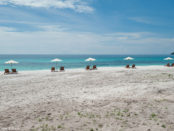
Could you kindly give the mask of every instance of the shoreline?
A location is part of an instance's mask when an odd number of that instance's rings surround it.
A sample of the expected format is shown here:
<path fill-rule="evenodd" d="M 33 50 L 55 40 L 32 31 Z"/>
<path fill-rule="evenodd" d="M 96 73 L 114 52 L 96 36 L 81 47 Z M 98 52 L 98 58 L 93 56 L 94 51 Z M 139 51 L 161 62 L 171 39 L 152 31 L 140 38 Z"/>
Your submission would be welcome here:
<path fill-rule="evenodd" d="M 146 65 L 142 66 L 136 66 L 136 69 L 141 70 L 150 69 L 154 70 L 152 69 L 165 69 L 163 70 L 168 69 L 173 69 L 174 67 L 168 67 L 161 65 Z M 130 69 L 126 69 L 125 66 L 106 66 L 104 67 L 97 67 L 98 70 L 128 70 Z M 85 67 L 83 68 L 65 68 L 65 72 L 73 72 L 78 71 L 76 72 L 81 71 L 86 71 Z M 38 70 L 17 70 L 20 72 L 48 72 L 52 70 L 50 68 L 50 70 L 48 69 L 42 69 Z M 0 72 L 4 72 L 2 71 L 0 71 Z M 16 69 L 18 69 L 17 67 Z"/>

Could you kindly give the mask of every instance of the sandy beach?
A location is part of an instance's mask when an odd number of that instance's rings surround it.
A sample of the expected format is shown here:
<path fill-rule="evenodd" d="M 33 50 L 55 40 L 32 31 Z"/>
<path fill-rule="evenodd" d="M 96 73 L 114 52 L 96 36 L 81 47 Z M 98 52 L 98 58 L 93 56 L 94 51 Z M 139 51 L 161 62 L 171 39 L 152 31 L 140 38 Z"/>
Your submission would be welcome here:
<path fill-rule="evenodd" d="M 42 71 L 22 71 L 15 75 L 4 75 L 1 71 L 0 78 L 0 131 L 174 131 L 174 68 L 169 68 L 162 66 L 145 66 L 143 67 L 137 67 L 137 69 L 126 69 L 122 67 L 104 67 L 94 71 L 86 71 L 83 69 L 70 69 L 63 72 L 56 72 L 52 73 L 46 70 Z"/>

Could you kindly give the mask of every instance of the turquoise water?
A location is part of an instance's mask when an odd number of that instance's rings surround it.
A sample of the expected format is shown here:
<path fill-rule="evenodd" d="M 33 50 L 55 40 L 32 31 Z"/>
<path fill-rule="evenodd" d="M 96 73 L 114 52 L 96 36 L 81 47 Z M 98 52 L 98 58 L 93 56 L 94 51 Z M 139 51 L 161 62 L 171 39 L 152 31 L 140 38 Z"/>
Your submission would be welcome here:
<path fill-rule="evenodd" d="M 51 68 L 53 66 L 55 66 L 55 63 L 50 62 L 51 60 L 55 58 L 59 58 L 63 60 L 63 61 L 58 64 L 58 66 L 65 66 L 66 70 L 68 68 L 85 68 L 86 65 L 91 64 L 95 64 L 99 67 L 124 66 L 127 64 L 135 64 L 140 66 L 151 65 L 164 65 L 167 63 L 174 63 L 174 61 L 168 61 L 162 60 L 167 57 L 171 57 L 174 58 L 174 56 L 166 55 L 0 55 L 0 69 L 1 71 L 5 69 L 6 68 L 11 68 L 10 65 L 4 64 L 4 62 L 5 62 L 12 59 L 19 62 L 19 64 L 17 64 L 13 65 L 13 67 L 18 69 L 19 70 L 47 70 Z M 87 57 L 91 57 L 96 59 L 96 61 L 94 62 L 85 62 L 85 59 L 89 58 Z M 123 60 L 123 59 L 128 56 L 135 58 L 135 59 L 131 61 L 127 61 Z"/>

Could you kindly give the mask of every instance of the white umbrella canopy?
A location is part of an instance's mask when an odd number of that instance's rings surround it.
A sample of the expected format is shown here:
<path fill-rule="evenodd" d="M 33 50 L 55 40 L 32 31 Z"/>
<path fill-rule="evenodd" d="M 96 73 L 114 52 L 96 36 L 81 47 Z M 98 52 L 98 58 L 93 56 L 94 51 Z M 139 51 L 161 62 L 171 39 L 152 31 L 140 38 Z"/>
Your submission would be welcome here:
<path fill-rule="evenodd" d="M 97 60 L 93 58 L 89 58 L 84 61 L 95 61 Z"/>
<path fill-rule="evenodd" d="M 52 60 L 50 61 L 52 62 L 61 62 L 62 60 L 57 58 Z"/>
<path fill-rule="evenodd" d="M 124 60 L 133 60 L 135 59 L 131 57 L 128 57 L 124 58 Z"/>
<path fill-rule="evenodd" d="M 10 61 L 5 62 L 5 64 L 18 64 L 19 62 L 12 60 L 8 60 Z"/>
<path fill-rule="evenodd" d="M 5 62 L 5 64 L 11 64 L 11 68 L 12 66 L 12 64 L 18 64 L 19 62 L 12 60 L 8 60 L 10 61 Z"/>
<path fill-rule="evenodd" d="M 174 58 L 168 57 L 163 60 L 174 60 L 172 59 Z"/>

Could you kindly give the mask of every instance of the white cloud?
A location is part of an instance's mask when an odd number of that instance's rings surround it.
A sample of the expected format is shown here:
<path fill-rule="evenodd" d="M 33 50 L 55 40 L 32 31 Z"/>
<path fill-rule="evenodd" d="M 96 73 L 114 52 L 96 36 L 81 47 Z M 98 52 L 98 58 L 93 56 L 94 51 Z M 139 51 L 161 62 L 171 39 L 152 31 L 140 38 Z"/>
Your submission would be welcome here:
<path fill-rule="evenodd" d="M 149 24 L 153 24 L 155 23 L 151 20 L 143 17 L 130 17 L 129 20 L 135 21 L 139 23 Z"/>
<path fill-rule="evenodd" d="M 26 54 L 24 53 L 31 54 L 29 53 L 38 54 L 44 53 L 47 54 L 87 54 L 85 53 L 92 54 L 149 54 L 147 53 L 154 54 L 160 54 L 169 53 L 174 50 L 174 38 L 169 38 L 161 37 L 157 34 L 150 33 L 146 32 L 118 32 L 111 34 L 99 34 L 87 32 L 69 32 L 66 30 L 61 30 L 61 27 L 52 26 L 41 26 L 45 31 L 25 32 L 15 32 L 15 29 L 12 28 L 0 27 L 0 53 L 17 53 Z"/>
<path fill-rule="evenodd" d="M 17 30 L 15 28 L 5 27 L 0 27 L 0 32 L 5 32 L 3 33 L 8 32 L 12 32 Z"/>
<path fill-rule="evenodd" d="M 67 29 L 59 25 L 40 25 L 36 27 L 39 28 L 44 31 L 51 32 L 49 31 L 54 32 L 58 32 L 62 31 L 62 32 L 66 30 L 67 30 Z"/>
<path fill-rule="evenodd" d="M 88 5 L 87 2 L 82 1 L 84 0 L 1 0 L 0 3 L 0 5 L 5 5 L 9 4 L 23 6 L 35 7 L 38 8 L 38 7 L 49 8 L 51 7 L 63 9 L 70 9 L 74 10 L 78 12 L 92 12 L 93 10 L 93 8 Z"/>

